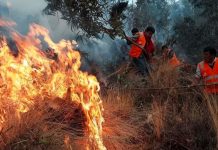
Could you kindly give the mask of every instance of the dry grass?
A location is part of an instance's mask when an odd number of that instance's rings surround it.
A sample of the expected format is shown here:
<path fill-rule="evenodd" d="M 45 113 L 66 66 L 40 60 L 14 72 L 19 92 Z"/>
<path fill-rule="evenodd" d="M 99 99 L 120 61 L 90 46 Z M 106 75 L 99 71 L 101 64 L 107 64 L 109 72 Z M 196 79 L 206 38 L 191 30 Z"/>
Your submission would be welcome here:
<path fill-rule="evenodd" d="M 134 78 L 134 74 L 128 75 L 122 74 L 121 78 L 126 79 L 121 82 L 116 82 L 111 89 L 106 89 L 106 94 L 102 96 L 104 108 L 104 115 L 105 121 L 103 125 L 103 140 L 106 147 L 110 150 L 134 149 L 151 150 L 159 149 L 168 150 L 183 149 L 185 150 L 190 149 L 205 150 L 216 149 L 218 128 L 218 120 L 217 116 L 218 105 L 216 99 L 212 99 L 207 95 L 203 95 L 200 89 L 196 88 L 192 89 L 177 89 L 155 90 L 143 90 L 143 88 L 159 88 L 172 87 L 190 84 L 192 79 L 189 74 L 170 68 L 165 64 L 156 67 L 157 69 L 147 81 L 140 77 Z M 25 149 L 41 150 L 46 149 L 56 150 L 63 149 L 84 149 L 84 143 L 88 143 L 88 139 L 84 133 L 84 120 L 83 115 L 79 110 L 79 106 L 70 104 L 66 101 L 54 100 L 50 100 L 49 103 L 44 101 L 37 104 L 29 112 L 19 116 L 14 116 L 9 106 L 1 102 L 10 113 L 7 124 L 4 128 L 0 130 L 0 140 L 1 148 L 14 150 Z M 127 89 L 136 86 L 141 87 L 141 91 Z M 74 106 L 73 108 L 66 106 Z M 128 81 L 131 77 L 131 82 Z"/>
<path fill-rule="evenodd" d="M 136 111 L 134 107 L 133 98 L 131 94 L 124 90 L 114 89 L 106 92 L 110 93 L 108 96 L 104 97 L 104 109 L 105 107 L 104 116 L 105 120 L 104 127 L 104 133 L 103 137 L 105 145 L 106 145 L 107 149 L 116 150 L 123 150 L 127 148 L 128 146 L 128 149 L 135 149 L 140 147 L 141 142 L 137 132 L 138 132 L 138 128 L 139 126 L 134 120 L 138 119 Z"/>
<path fill-rule="evenodd" d="M 39 150 L 46 149 L 50 150 L 69 149 L 75 148 L 79 149 L 84 148 L 81 144 L 82 143 L 88 142 L 88 138 L 85 137 L 82 125 L 85 121 L 80 118 L 83 118 L 83 114 L 78 110 L 80 110 L 79 106 L 70 104 L 69 102 L 63 100 L 59 101 L 55 100 L 48 100 L 47 102 L 39 100 L 37 104 L 30 110 L 28 112 L 18 116 L 15 115 L 15 112 L 12 112 L 13 108 L 9 104 L 5 105 L 8 114 L 6 123 L 4 124 L 4 128 L 1 129 L 0 136 L 0 145 L 1 149 L 10 150 L 19 150 L 23 149 L 30 150 L 28 149 Z"/>
<path fill-rule="evenodd" d="M 140 145 L 140 149 L 196 149 L 200 150 L 211 149 L 215 149 L 217 141 L 217 106 L 214 101 L 209 101 L 203 94 L 201 88 L 164 89 L 167 87 L 175 87 L 188 85 L 192 84 L 193 76 L 192 68 L 185 68 L 175 69 L 171 68 L 166 64 L 162 64 L 155 66 L 156 71 L 152 73 L 151 77 L 146 80 L 136 77 L 132 73 L 128 74 L 123 73 L 119 75 L 117 86 L 122 88 L 114 88 L 113 91 L 109 91 L 110 103 L 114 103 L 112 106 L 119 106 L 119 98 L 113 96 L 115 92 L 120 97 L 122 97 L 122 105 L 132 101 L 126 107 L 124 106 L 121 112 L 130 116 L 136 116 L 128 119 L 132 120 L 137 128 L 137 135 L 133 135 L 139 142 L 136 144 Z M 142 88 L 140 91 L 127 89 L 138 87 Z M 155 88 L 164 88 L 162 90 L 155 90 Z M 154 88 L 153 90 L 147 90 L 147 88 Z M 122 92 L 123 87 L 127 91 Z M 126 125 L 120 125 L 121 129 Z M 113 108 L 112 111 L 116 108 L 110 107 L 109 109 Z M 119 118 L 119 114 L 115 116 Z M 129 110 L 136 110 L 134 111 L 127 111 Z M 114 102 L 114 99 L 118 99 Z"/>
<path fill-rule="evenodd" d="M 216 143 L 216 147 L 218 150 L 218 96 L 216 95 L 208 95 L 204 93 L 205 98 L 207 105 L 208 109 L 210 113 L 211 118 L 213 122 L 214 128 L 216 132 L 216 141 L 217 139 Z"/>
<path fill-rule="evenodd" d="M 10 104 L 1 102 L 5 107 L 8 112 L 5 114 L 12 114 L 7 117 L 7 121 L 0 133 L 1 149 L 5 149 L 18 150 L 23 149 L 30 150 L 54 150 L 65 149 L 69 150 L 76 149 L 85 149 L 84 145 L 89 144 L 89 138 L 85 134 L 85 126 L 84 128 L 85 119 L 79 106 L 70 101 L 57 99 L 42 100 L 38 99 L 37 103 L 28 112 L 19 116 L 13 115 L 16 113 L 10 110 L 14 110 Z M 105 146 L 109 149 L 115 149 L 119 150 L 128 148 L 133 149 L 139 148 L 143 143 L 139 137 L 138 130 L 142 123 L 139 122 L 140 118 L 135 116 L 137 116 L 137 112 L 134 107 L 133 94 L 121 89 L 117 91 L 115 90 L 107 91 L 111 94 L 105 97 L 104 98 L 104 117 L 105 119 L 103 137 Z"/>
<path fill-rule="evenodd" d="M 151 143 L 151 149 L 210 149 L 214 149 L 216 144 L 214 135 L 216 128 L 213 128 L 212 121 L 208 116 L 212 116 L 213 119 L 215 117 L 208 112 L 208 108 L 205 102 L 206 99 L 202 96 L 202 91 L 198 88 L 194 88 L 190 89 L 189 88 L 185 89 L 164 89 L 160 91 L 151 91 L 152 101 L 152 105 L 150 113 L 151 115 L 154 133 L 155 135 Z M 168 66 L 164 64 L 158 68 L 157 72 L 154 72 L 147 87 L 154 87 L 158 88 L 173 87 L 188 85 L 194 80 L 188 73 L 182 72 L 178 69 L 173 69 Z"/>

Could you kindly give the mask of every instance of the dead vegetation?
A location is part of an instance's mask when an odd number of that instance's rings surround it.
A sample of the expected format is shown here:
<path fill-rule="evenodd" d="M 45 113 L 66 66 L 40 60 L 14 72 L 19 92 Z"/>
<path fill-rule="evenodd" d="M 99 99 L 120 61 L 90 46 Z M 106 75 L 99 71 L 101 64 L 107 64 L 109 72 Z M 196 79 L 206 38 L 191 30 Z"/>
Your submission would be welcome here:
<path fill-rule="evenodd" d="M 191 84 L 192 79 L 191 75 L 180 70 L 170 68 L 165 63 L 157 67 L 157 71 L 154 72 L 150 78 L 146 79 L 139 77 L 133 79 L 134 73 L 129 74 L 126 72 L 119 74 L 117 81 L 109 88 L 105 90 L 106 94 L 102 95 L 104 107 L 103 141 L 108 150 L 134 149 L 153 150 L 157 149 L 170 150 L 180 149 L 183 150 L 196 149 L 201 150 L 210 149 L 216 149 L 217 143 L 217 125 L 218 121 L 217 114 L 217 104 L 216 100 L 204 94 L 199 88 L 176 89 L 168 89 L 165 87 L 174 87 L 187 85 Z M 17 116 L 11 115 L 7 117 L 9 121 L 6 128 L 2 128 L 0 134 L 1 148 L 14 150 L 25 149 L 34 149 L 38 150 L 45 149 L 84 149 L 83 144 L 89 142 L 88 138 L 85 134 L 84 119 L 83 113 L 78 105 L 68 104 L 71 102 L 56 100 L 55 99 L 48 101 L 40 101 L 29 111 L 21 116 Z M 136 86 L 141 90 L 133 90 Z M 157 90 L 154 88 L 162 88 L 162 90 Z M 149 91 L 149 87 L 154 89 Z M 5 105 L 10 111 L 10 107 Z"/>
<path fill-rule="evenodd" d="M 141 149 L 183 149 L 196 149 L 200 150 L 209 149 L 216 149 L 217 141 L 217 103 L 215 99 L 212 101 L 210 97 L 206 96 L 202 91 L 201 87 L 194 87 L 190 86 L 193 80 L 193 74 L 191 66 L 184 65 L 179 69 L 170 68 L 167 64 L 161 64 L 156 67 L 150 78 L 146 79 L 138 77 L 133 78 L 129 70 L 130 74 L 122 71 L 117 77 L 117 89 L 113 84 L 113 92 L 108 90 L 108 97 L 114 92 L 125 94 L 118 97 L 128 101 L 131 96 L 131 110 L 135 110 L 128 114 L 129 118 L 128 123 L 134 121 L 130 124 L 137 128 L 137 134 L 134 138 L 138 140 L 137 146 Z M 119 111 L 125 112 L 125 107 Z M 117 96 L 112 96 L 115 100 Z M 134 116 L 134 119 L 129 116 Z M 182 87 L 184 88 L 177 88 Z"/>
<path fill-rule="evenodd" d="M 45 149 L 49 149 L 53 150 L 57 149 L 70 149 L 70 147 L 76 147 L 81 148 L 81 146 L 78 142 L 84 141 L 86 135 L 85 134 L 84 122 L 85 123 L 84 115 L 80 106 L 69 101 L 53 99 L 54 100 L 48 99 L 48 101 L 43 101 L 39 99 L 38 103 L 29 111 L 25 113 L 20 116 L 15 116 L 16 113 L 12 112 L 13 108 L 7 103 L 5 103 L 8 111 L 4 113 L 12 114 L 7 116 L 7 121 L 4 125 L 4 128 L 1 129 L 0 136 L 0 145 L 1 149 L 9 149 L 14 150 L 27 149 L 34 149 L 38 150 Z"/>

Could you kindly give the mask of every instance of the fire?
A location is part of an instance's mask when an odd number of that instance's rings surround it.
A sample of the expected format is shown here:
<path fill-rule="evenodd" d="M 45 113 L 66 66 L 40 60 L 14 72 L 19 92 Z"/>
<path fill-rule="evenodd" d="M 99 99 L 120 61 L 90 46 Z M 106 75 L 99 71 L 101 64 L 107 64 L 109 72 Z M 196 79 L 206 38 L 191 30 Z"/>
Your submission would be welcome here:
<path fill-rule="evenodd" d="M 13 105 L 14 110 L 19 118 L 23 114 L 29 111 L 39 97 L 44 100 L 46 96 L 54 98 L 58 97 L 64 99 L 68 91 L 70 91 L 70 99 L 75 103 L 81 105 L 86 118 L 87 133 L 91 143 L 94 143 L 94 149 L 106 149 L 102 140 L 102 125 L 103 121 L 102 112 L 103 109 L 101 100 L 98 94 L 100 88 L 97 79 L 93 76 L 79 70 L 81 64 L 79 52 L 73 50 L 73 42 L 68 40 L 62 40 L 57 43 L 53 42 L 49 35 L 49 31 L 45 28 L 36 24 L 31 24 L 29 32 L 26 36 L 21 35 L 13 30 L 14 29 L 9 30 L 12 37 L 15 42 L 19 52 L 16 58 L 13 54 L 13 51 L 7 43 L 6 37 L 3 37 L 0 43 L 0 91 L 1 95 L 0 102 L 0 129 L 4 128 L 4 125 L 7 123 L 8 115 L 4 110 L 3 100 Z M 58 59 L 49 59 L 44 51 L 42 42 L 46 43 L 48 48 L 58 55 Z M 0 26 L 11 26 L 16 23 L 0 20 Z M 92 147 L 86 146 L 90 148 Z"/>

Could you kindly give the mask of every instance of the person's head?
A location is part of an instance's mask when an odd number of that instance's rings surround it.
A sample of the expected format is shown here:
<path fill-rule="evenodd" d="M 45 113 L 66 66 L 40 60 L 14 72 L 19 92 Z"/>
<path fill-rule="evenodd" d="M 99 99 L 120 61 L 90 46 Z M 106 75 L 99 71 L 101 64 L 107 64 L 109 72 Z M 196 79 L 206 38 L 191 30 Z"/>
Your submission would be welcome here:
<path fill-rule="evenodd" d="M 162 53 L 165 57 L 168 53 L 168 49 L 170 48 L 166 45 L 163 45 L 162 48 Z"/>
<path fill-rule="evenodd" d="M 151 38 L 152 36 L 155 32 L 155 30 L 153 26 L 148 26 L 145 30 L 145 32 L 148 38 Z"/>
<path fill-rule="evenodd" d="M 167 45 L 163 45 L 162 47 L 162 51 L 165 52 L 167 49 L 168 51 L 168 46 Z"/>
<path fill-rule="evenodd" d="M 208 63 L 212 63 L 213 62 L 215 57 L 216 57 L 216 49 L 212 47 L 205 47 L 203 51 L 204 59 L 204 61 Z"/>
<path fill-rule="evenodd" d="M 132 32 L 132 35 L 134 35 L 140 31 L 136 28 L 133 28 L 131 32 Z"/>

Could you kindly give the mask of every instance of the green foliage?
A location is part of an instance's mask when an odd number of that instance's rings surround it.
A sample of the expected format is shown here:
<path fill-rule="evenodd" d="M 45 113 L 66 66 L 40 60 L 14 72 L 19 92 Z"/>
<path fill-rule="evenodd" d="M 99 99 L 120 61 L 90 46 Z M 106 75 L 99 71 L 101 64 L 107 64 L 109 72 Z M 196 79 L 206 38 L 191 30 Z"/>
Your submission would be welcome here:
<path fill-rule="evenodd" d="M 182 22 L 178 22 L 175 26 L 175 34 L 177 38 L 177 42 L 180 46 L 184 48 L 187 54 L 192 57 L 194 55 L 198 55 L 198 58 L 203 48 L 207 46 L 213 46 L 216 48 L 218 47 L 218 43 L 217 39 L 218 31 L 218 1 L 216 0 L 189 0 L 190 3 L 194 13 L 195 14 L 191 16 L 184 17 Z"/>
<path fill-rule="evenodd" d="M 68 22 L 72 29 L 75 28 L 82 29 L 84 32 L 86 36 L 91 37 L 89 36 L 99 37 L 99 33 L 107 33 L 113 38 L 121 33 L 120 30 L 122 29 L 123 23 L 122 21 L 125 19 L 123 12 L 127 6 L 128 2 L 120 2 L 116 3 L 112 2 L 109 2 L 105 0 L 91 0 L 93 1 L 87 0 L 80 1 L 78 0 L 44 0 L 47 2 L 47 6 L 44 10 L 44 13 L 50 15 L 56 15 L 54 14 L 59 13 L 62 15 L 62 19 L 66 20 Z"/>
<path fill-rule="evenodd" d="M 189 50 L 191 51 L 186 52 L 191 55 L 194 55 L 198 49 L 198 47 L 200 47 L 202 43 L 201 42 L 201 36 L 199 36 L 199 32 L 200 30 L 197 26 L 195 21 L 190 17 L 185 17 L 183 21 L 176 24 L 174 29 L 176 34 L 177 44 L 181 45 L 181 47 L 185 50 Z M 196 47 L 192 47 L 195 45 Z M 196 46 L 197 44 L 198 46 Z M 191 50 L 190 49 L 191 47 Z"/>
<path fill-rule="evenodd" d="M 132 14 L 133 20 L 131 23 L 132 23 L 132 27 L 135 27 L 142 31 L 146 28 L 146 27 L 151 25 L 155 27 L 156 31 L 157 39 L 163 41 L 168 36 L 169 30 L 169 5 L 167 1 L 168 0 L 158 0 L 154 1 L 148 0 L 137 0 L 136 2 L 136 6 L 133 10 L 133 16 Z"/>
<path fill-rule="evenodd" d="M 143 28 L 143 29 L 148 25 L 155 25 L 157 28 L 167 26 L 168 24 L 168 18 L 167 18 L 169 14 L 168 4 L 165 0 L 149 1 L 141 0 L 137 0 L 136 5 L 136 7 L 134 11 L 134 21 L 135 19 L 134 26 L 135 26 L 139 28 Z"/>

